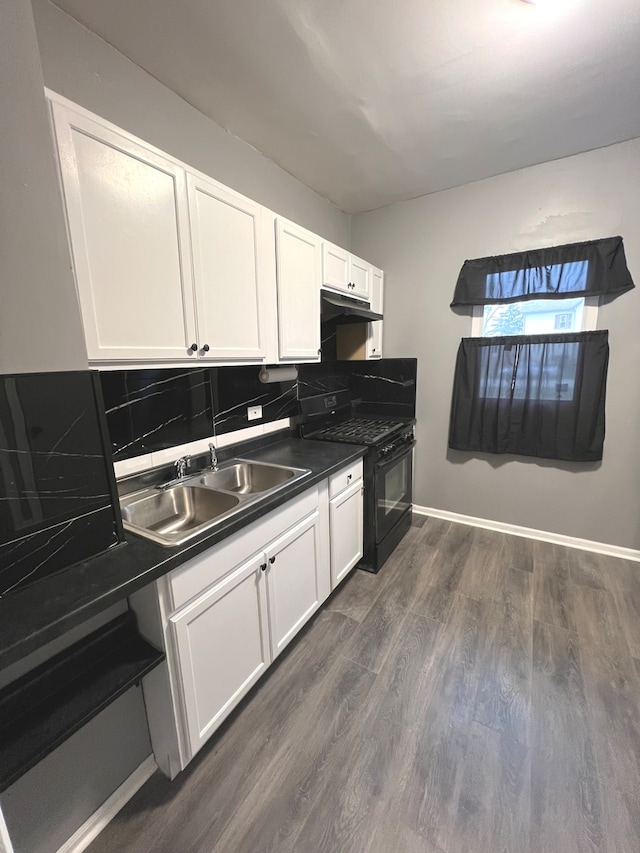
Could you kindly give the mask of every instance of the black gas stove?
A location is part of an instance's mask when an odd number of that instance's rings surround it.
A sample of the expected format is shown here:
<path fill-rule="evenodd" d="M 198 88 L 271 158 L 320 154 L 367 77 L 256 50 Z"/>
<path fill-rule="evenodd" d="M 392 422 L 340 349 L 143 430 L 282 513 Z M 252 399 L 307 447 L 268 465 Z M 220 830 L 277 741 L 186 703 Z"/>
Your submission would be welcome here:
<path fill-rule="evenodd" d="M 392 436 L 403 427 L 404 423 L 382 419 L 376 419 L 363 416 L 358 417 L 352 417 L 313 432 L 313 437 L 319 439 L 347 443 L 355 443 L 370 446 L 379 444 Z"/>
<path fill-rule="evenodd" d="M 367 447 L 368 451 L 364 458 L 364 553 L 359 567 L 372 572 L 378 571 L 410 527 L 412 500 L 412 450 L 415 443 L 413 432 L 414 419 L 375 416 L 354 410 L 349 391 L 339 391 L 300 400 L 301 421 L 300 434 L 304 438 L 362 445 Z"/>

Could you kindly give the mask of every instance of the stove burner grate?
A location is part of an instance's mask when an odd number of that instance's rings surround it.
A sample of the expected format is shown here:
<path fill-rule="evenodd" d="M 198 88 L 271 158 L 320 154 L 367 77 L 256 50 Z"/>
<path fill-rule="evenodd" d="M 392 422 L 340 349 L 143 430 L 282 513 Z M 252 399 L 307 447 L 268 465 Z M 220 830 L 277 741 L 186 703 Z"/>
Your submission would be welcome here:
<path fill-rule="evenodd" d="M 398 429 L 402 424 L 378 419 L 352 418 L 339 424 L 333 425 L 315 432 L 311 438 L 340 441 L 355 443 L 375 444 L 391 433 Z"/>

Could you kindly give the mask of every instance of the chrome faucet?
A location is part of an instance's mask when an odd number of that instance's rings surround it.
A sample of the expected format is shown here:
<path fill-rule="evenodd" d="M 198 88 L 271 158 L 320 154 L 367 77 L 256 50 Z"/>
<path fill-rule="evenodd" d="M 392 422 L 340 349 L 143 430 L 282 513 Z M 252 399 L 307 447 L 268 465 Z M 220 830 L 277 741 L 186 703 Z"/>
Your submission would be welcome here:
<path fill-rule="evenodd" d="M 179 458 L 175 463 L 176 475 L 177 479 L 181 479 L 185 477 L 191 456 L 190 455 L 186 455 Z"/>
<path fill-rule="evenodd" d="M 218 471 L 218 460 L 216 447 L 213 443 L 209 443 L 210 461 L 210 466 L 213 471 Z"/>

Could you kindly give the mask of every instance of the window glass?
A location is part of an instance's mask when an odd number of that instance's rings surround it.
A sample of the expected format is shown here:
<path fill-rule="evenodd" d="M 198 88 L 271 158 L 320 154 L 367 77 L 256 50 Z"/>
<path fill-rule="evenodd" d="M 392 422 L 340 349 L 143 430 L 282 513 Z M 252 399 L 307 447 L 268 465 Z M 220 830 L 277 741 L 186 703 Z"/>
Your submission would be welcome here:
<path fill-rule="evenodd" d="M 529 335 L 559 333 L 582 330 L 583 326 L 584 298 L 572 298 L 563 300 L 540 299 L 506 304 L 484 305 L 481 337 L 489 337 L 512 335 Z"/>

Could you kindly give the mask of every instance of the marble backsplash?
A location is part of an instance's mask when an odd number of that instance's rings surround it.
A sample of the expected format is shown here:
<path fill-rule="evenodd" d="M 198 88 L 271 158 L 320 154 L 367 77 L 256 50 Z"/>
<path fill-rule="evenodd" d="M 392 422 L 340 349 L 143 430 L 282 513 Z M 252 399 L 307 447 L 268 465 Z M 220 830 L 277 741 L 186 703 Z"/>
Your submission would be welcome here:
<path fill-rule="evenodd" d="M 265 384 L 259 380 L 260 368 L 255 366 L 110 371 L 100 373 L 113 459 L 118 461 L 258 425 L 295 417 L 298 413 L 297 399 L 329 391 L 345 389 L 350 391 L 355 405 L 365 413 L 415 417 L 417 359 L 382 359 L 368 361 L 340 361 L 298 365 L 298 379 Z M 261 406 L 261 418 L 248 420 L 247 408 Z"/>
<path fill-rule="evenodd" d="M 411 418 L 415 417 L 417 370 L 417 358 L 386 358 L 385 359 L 362 361 L 339 361 L 300 365 L 298 372 L 298 394 L 301 399 L 307 397 L 338 390 L 349 390 L 355 407 L 363 413 L 406 417 Z"/>
<path fill-rule="evenodd" d="M 73 372 L 7 375 L 0 376 L 0 596 L 9 593 L 78 561 L 102 552 L 123 539 L 119 514 L 114 508 L 115 488 L 107 445 L 102 400 L 97 372 Z"/>
<path fill-rule="evenodd" d="M 260 366 L 241 366 L 237 367 L 210 367 L 182 369 L 129 370 L 102 372 L 101 377 L 113 459 L 117 461 L 253 426 L 293 417 L 297 414 L 297 390 L 295 380 L 265 384 L 259 380 Z M 262 406 L 262 416 L 249 422 L 247 412 L 249 406 Z"/>

